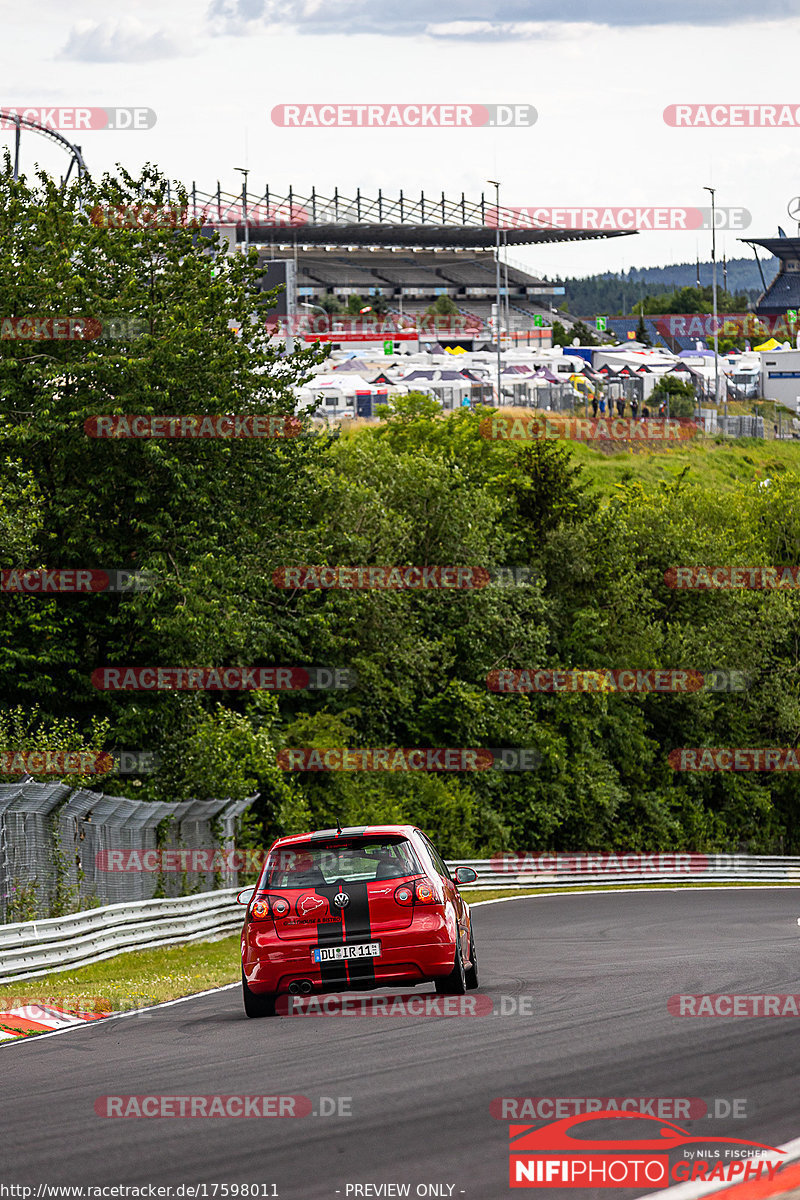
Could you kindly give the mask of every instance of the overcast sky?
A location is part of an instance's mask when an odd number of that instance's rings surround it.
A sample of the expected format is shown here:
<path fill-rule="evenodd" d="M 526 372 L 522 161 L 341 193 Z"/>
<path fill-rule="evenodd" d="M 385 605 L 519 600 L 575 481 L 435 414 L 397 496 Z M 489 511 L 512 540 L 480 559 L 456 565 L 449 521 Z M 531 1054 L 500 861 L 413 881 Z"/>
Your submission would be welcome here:
<path fill-rule="evenodd" d="M 143 106 L 156 110 L 157 122 L 151 130 L 82 132 L 79 139 L 90 171 L 97 175 L 121 162 L 134 173 L 148 160 L 189 186 L 234 191 L 241 183 L 234 166 L 248 166 L 252 188 L 342 193 L 427 194 L 495 198 L 486 179 L 500 179 L 504 206 L 706 205 L 705 184 L 717 187 L 717 204 L 747 208 L 753 217 L 745 236 L 775 236 L 778 225 L 796 233 L 785 207 L 800 191 L 800 128 L 669 128 L 662 111 L 674 103 L 800 104 L 795 66 L 800 48 L 800 0 L 720 0 L 652 5 L 645 0 L 568 0 L 556 9 L 526 0 L 443 0 L 431 5 L 412 0 L 170 0 L 128 0 L 118 18 L 112 6 L 92 0 L 44 1 L 32 8 L 18 5 L 3 15 L 4 80 L 0 106 Z M 530 103 L 538 112 L 537 124 L 524 129 L 291 129 L 274 126 L 270 112 L 278 103 Z M 675 231 L 575 246 L 513 248 L 513 257 L 545 275 L 582 274 L 710 257 L 710 231 Z M 43 139 L 23 137 L 23 165 L 63 172 L 65 157 Z M 718 236 L 718 253 L 732 257 L 752 253 L 730 233 Z M 11 146 L 13 134 L 0 130 L 0 138 Z"/>

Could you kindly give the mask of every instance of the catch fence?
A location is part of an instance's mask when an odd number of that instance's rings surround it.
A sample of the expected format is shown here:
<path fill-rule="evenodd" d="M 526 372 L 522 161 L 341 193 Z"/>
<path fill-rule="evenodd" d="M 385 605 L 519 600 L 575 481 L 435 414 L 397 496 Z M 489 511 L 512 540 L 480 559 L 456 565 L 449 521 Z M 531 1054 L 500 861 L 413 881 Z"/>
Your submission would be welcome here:
<path fill-rule="evenodd" d="M 169 897 L 237 886 L 238 876 L 232 856 L 220 854 L 215 863 L 209 853 L 210 870 L 108 870 L 108 851 L 138 852 L 201 849 L 205 851 L 234 849 L 238 820 L 257 797 L 234 801 L 229 799 L 148 802 L 71 789 L 62 783 L 24 782 L 0 785 L 0 924 L 55 916 L 96 906 Z M 197 856 L 187 856 L 183 861 L 198 863 Z"/>

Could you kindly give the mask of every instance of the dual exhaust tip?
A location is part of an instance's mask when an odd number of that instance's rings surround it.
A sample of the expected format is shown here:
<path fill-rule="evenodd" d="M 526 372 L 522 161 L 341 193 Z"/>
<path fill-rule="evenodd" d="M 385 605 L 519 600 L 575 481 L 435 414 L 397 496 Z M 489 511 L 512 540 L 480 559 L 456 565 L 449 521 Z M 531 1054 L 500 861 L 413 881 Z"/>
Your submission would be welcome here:
<path fill-rule="evenodd" d="M 313 990 L 313 986 L 310 980 L 293 981 L 289 986 L 289 992 L 294 995 L 301 995 L 305 996 L 310 994 Z"/>

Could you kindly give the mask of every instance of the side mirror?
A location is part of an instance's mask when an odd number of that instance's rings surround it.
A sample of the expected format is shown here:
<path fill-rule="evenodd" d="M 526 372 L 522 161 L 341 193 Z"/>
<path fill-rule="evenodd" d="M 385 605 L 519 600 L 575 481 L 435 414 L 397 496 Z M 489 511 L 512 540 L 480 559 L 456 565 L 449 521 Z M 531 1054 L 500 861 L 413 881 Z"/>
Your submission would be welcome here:
<path fill-rule="evenodd" d="M 236 900 L 237 904 L 245 906 L 248 905 L 254 894 L 255 890 L 252 886 L 244 889 L 238 893 Z"/>
<path fill-rule="evenodd" d="M 465 884 L 475 882 L 478 877 L 477 872 L 470 867 L 462 867 L 457 868 L 454 875 L 455 882 L 458 884 Z"/>

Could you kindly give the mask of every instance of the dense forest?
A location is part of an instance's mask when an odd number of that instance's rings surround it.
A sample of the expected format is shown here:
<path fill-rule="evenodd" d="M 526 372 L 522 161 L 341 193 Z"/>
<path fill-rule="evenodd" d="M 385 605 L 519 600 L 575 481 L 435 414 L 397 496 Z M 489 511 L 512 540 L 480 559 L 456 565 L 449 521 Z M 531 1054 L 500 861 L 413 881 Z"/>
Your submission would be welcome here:
<path fill-rule="evenodd" d="M 89 340 L 3 340 L 0 345 L 0 562 L 3 571 L 76 568 L 137 571 L 148 586 L 121 594 L 1 596 L 0 731 L 6 750 L 47 747 L 149 750 L 160 755 L 160 769 L 137 777 L 69 780 L 150 800 L 259 793 L 252 836 L 258 840 L 316 825 L 412 820 L 425 826 L 449 857 L 519 849 L 708 849 L 800 852 L 796 774 L 675 773 L 667 755 L 679 747 L 794 746 L 798 740 L 799 593 L 738 590 L 679 592 L 667 586 L 665 572 L 680 564 L 771 564 L 800 562 L 799 477 L 787 471 L 721 496 L 680 474 L 653 488 L 629 479 L 606 501 L 594 493 L 568 447 L 551 441 L 523 444 L 486 437 L 480 412 L 441 416 L 434 401 L 417 393 L 396 401 L 377 423 L 339 434 L 305 417 L 299 435 L 270 438 L 97 438 L 84 425 L 105 414 L 293 414 L 293 383 L 308 377 L 316 351 L 281 352 L 263 330 L 257 265 L 186 228 L 110 229 L 90 220 L 91 204 L 166 203 L 166 183 L 155 171 L 62 189 L 49 180 L 14 183 L 7 165 L 0 182 L 0 313 L 135 320 L 135 334 Z M 462 773 L 286 772 L 277 765 L 281 747 L 526 747 L 536 752 L 536 770 Z M 500 694 L 486 687 L 490 671 L 525 667 L 730 669 L 743 672 L 749 686 L 741 692 Z M 93 671 L 107 667 L 339 667 L 355 673 L 356 687 L 329 691 L 103 691 L 92 684 Z M 449 567 L 524 568 L 515 587 L 505 575 L 468 590 L 286 588 L 285 567 L 304 565 Z"/>
<path fill-rule="evenodd" d="M 647 268 L 631 268 L 627 271 L 616 273 L 611 272 L 579 278 L 566 278 L 555 281 L 565 287 L 565 310 L 577 316 L 593 316 L 599 313 L 623 315 L 633 314 L 644 299 L 697 286 L 698 272 L 701 288 L 710 290 L 712 283 L 712 263 L 708 261 Z M 750 302 L 756 301 L 764 289 L 756 260 L 752 257 L 728 260 L 725 264 L 718 260 L 718 287 L 732 293 L 743 293 Z M 759 251 L 765 280 L 768 286 L 777 274 L 778 260 Z"/>

